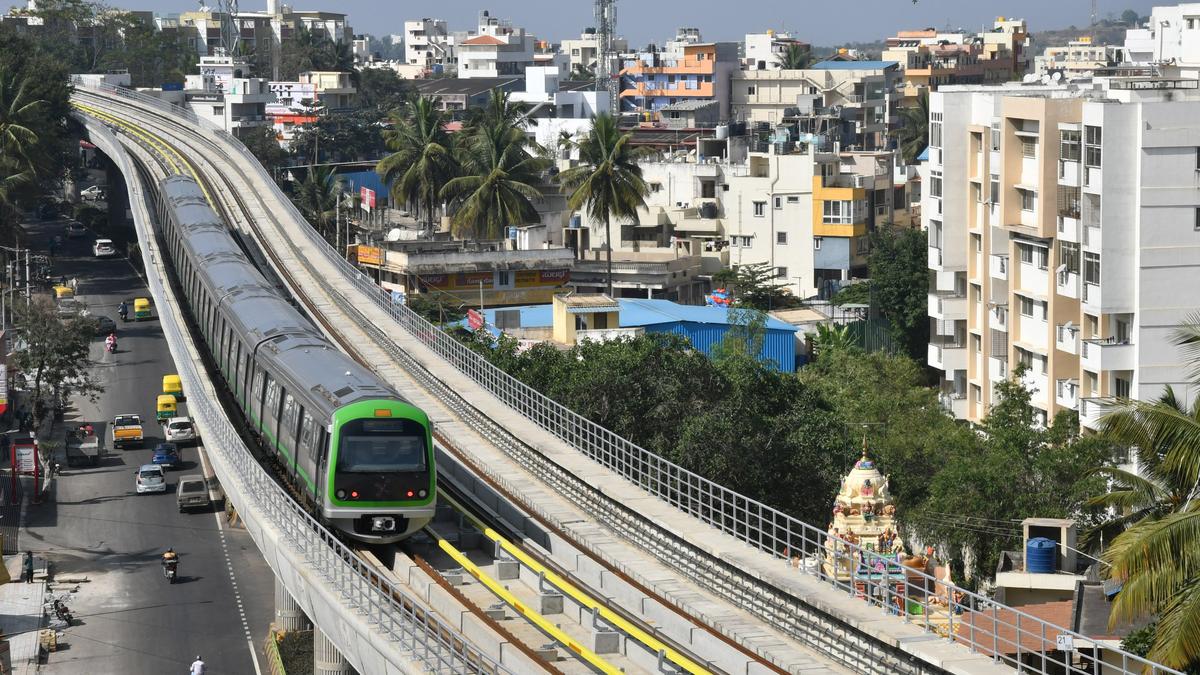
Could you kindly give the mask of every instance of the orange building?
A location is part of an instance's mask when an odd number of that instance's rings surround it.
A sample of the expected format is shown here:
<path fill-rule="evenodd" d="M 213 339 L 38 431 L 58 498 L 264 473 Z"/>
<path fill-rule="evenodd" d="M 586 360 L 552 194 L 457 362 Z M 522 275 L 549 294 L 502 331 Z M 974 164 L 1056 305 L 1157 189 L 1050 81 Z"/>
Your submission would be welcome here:
<path fill-rule="evenodd" d="M 622 111 L 652 112 L 674 103 L 691 100 L 713 100 L 719 103 L 721 119 L 729 119 L 730 84 L 733 73 L 738 70 L 738 45 L 732 42 L 679 44 L 671 51 L 639 53 L 635 58 L 626 60 L 621 71 L 621 107 Z"/>

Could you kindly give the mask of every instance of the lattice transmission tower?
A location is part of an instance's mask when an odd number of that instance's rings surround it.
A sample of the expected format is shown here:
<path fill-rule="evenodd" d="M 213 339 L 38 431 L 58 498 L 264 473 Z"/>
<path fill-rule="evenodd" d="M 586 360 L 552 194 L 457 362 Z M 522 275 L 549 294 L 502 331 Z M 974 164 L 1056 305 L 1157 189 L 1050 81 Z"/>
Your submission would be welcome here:
<path fill-rule="evenodd" d="M 618 56 L 613 46 L 616 33 L 616 0 L 595 0 L 594 8 L 596 25 L 597 57 L 595 72 L 597 91 L 606 91 L 609 96 L 610 112 L 615 116 L 619 111 L 619 73 Z"/>

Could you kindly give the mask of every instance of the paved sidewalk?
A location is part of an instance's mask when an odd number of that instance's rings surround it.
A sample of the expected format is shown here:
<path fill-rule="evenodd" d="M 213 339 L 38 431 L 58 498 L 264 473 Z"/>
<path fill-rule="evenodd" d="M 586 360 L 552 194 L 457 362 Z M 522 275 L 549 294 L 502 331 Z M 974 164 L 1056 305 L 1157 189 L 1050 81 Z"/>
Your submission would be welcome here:
<path fill-rule="evenodd" d="M 7 648 L 0 658 L 7 672 L 18 674 L 36 672 L 38 668 L 39 644 L 39 631 L 44 625 L 43 603 L 46 591 L 46 560 L 35 557 L 35 579 L 31 584 L 21 581 L 22 558 L 19 554 L 6 557 L 5 565 L 12 580 L 0 586 L 0 626 Z"/>

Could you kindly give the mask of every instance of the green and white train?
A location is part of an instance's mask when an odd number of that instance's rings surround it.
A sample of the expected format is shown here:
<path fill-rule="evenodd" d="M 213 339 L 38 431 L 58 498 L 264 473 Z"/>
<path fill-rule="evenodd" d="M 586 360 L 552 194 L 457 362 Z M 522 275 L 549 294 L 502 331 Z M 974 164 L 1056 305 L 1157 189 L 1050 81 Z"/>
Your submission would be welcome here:
<path fill-rule="evenodd" d="M 367 543 L 391 543 L 411 535 L 433 518 L 436 496 L 436 470 L 428 417 L 371 372 L 340 351 L 305 317 L 283 298 L 250 262 L 193 179 L 175 175 L 162 181 L 158 210 L 159 222 L 187 305 L 220 372 L 250 427 L 258 433 L 266 449 L 275 455 L 290 486 L 327 525 Z"/>

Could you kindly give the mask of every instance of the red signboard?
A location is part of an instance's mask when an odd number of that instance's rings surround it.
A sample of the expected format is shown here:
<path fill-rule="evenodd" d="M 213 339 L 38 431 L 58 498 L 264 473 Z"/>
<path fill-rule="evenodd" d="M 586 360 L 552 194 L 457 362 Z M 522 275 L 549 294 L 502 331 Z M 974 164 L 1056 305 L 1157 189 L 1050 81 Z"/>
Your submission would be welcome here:
<path fill-rule="evenodd" d="M 360 187 L 360 194 L 361 206 L 363 210 L 370 211 L 374 209 L 376 205 L 376 194 L 374 190 L 364 187 Z"/>
<path fill-rule="evenodd" d="M 469 309 L 467 313 L 469 326 L 473 330 L 478 330 L 485 325 L 484 317 L 477 311 L 473 309 Z"/>

